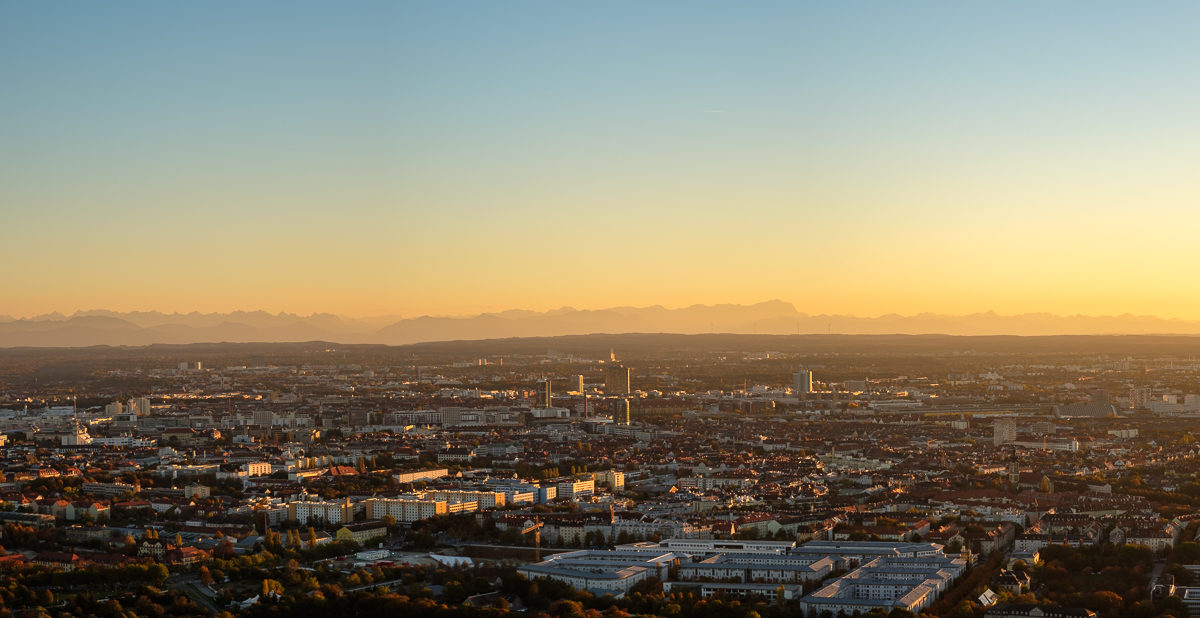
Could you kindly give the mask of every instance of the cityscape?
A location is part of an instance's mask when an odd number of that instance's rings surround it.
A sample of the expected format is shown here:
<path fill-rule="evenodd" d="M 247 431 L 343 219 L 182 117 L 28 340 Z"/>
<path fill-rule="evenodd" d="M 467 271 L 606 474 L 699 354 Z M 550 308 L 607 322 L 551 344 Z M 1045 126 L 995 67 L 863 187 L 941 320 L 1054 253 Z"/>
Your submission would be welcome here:
<path fill-rule="evenodd" d="M 1200 229 L 1200 158 L 1199 3 L 1086 1 L 754 2 L 420 2 L 406 0 L 0 3 L 0 618 L 314 617 L 498 618 L 1176 618 L 1200 615 L 1200 294 L 1188 229 Z"/>
<path fill-rule="evenodd" d="M 573 339 L 437 344 L 417 348 L 319 344 L 227 344 L 98 349 L 10 349 L 0 352 L 3 530 L 6 610 L 106 614 L 123 610 L 180 615 L 437 611 L 689 615 L 707 611 L 733 615 L 1126 616 L 1185 615 L 1200 608 L 1200 492 L 1194 431 L 1200 426 L 1200 364 L 1193 338 L 1090 337 L 1026 352 L 1010 341 L 917 336 L 738 336 L 686 342 L 657 335 L 592 336 Z M 1193 354 L 1153 356 L 1144 350 L 1173 346 Z"/>

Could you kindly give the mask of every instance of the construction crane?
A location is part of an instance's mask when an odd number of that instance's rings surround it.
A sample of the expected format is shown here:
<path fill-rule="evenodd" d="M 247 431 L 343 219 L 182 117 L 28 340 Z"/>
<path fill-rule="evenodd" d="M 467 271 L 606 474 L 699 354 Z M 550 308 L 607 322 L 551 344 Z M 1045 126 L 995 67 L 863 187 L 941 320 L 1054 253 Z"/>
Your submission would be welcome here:
<path fill-rule="evenodd" d="M 538 519 L 532 524 L 521 531 L 521 535 L 532 533 L 534 534 L 535 550 L 535 562 L 540 562 L 540 546 L 541 530 L 545 524 Z"/>

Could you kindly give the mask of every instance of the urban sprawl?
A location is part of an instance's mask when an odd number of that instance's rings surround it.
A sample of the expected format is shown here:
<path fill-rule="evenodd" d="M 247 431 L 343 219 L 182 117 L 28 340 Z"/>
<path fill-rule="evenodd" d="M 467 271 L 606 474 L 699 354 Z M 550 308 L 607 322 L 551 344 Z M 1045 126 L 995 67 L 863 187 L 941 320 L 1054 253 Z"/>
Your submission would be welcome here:
<path fill-rule="evenodd" d="M 1073 352 L 813 353 L 790 351 L 685 352 L 664 350 L 515 353 L 396 354 L 327 345 L 250 352 L 169 350 L 89 361 L 33 351 L 8 354 L 0 364 L 0 612 L 4 615 L 380 615 L 497 616 L 791 616 L 1183 616 L 1200 614 L 1200 485 L 1195 432 L 1200 428 L 1200 362 L 1184 357 Z"/>

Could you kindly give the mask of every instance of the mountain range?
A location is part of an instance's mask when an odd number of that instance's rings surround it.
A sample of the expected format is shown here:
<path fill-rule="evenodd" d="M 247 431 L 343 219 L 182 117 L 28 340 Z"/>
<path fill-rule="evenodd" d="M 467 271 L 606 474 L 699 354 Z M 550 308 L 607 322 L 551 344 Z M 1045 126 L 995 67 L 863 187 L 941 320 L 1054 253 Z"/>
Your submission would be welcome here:
<path fill-rule="evenodd" d="M 0 347 L 77 347 L 101 345 L 124 346 L 228 342 L 286 342 L 319 341 L 400 345 L 420 342 L 571 335 L 600 333 L 865 334 L 1031 335 L 1167 334 L 1200 334 L 1200 322 L 1147 316 L 1062 316 L 1044 313 L 1001 315 L 992 312 L 963 315 L 919 314 L 907 316 L 890 314 L 874 317 L 802 313 L 791 303 L 774 300 L 750 305 L 701 305 L 672 309 L 656 306 L 584 310 L 567 307 L 543 312 L 516 310 L 459 317 L 352 318 L 328 314 L 301 315 L 286 313 L 251 312 L 170 314 L 157 312 L 80 311 L 68 316 L 56 313 L 21 319 L 0 316 Z"/>

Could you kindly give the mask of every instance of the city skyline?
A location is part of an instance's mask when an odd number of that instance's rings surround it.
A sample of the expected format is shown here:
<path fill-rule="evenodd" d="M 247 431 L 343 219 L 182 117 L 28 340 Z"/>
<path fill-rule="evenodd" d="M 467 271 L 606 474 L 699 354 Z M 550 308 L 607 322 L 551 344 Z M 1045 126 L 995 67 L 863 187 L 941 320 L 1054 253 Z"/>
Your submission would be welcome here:
<path fill-rule="evenodd" d="M 183 5 L 132 2 L 61 9 L 8 3 L 0 11 L 0 74 L 8 91 L 0 118 L 0 207 L 5 221 L 0 316 L 100 309 L 208 313 L 240 310 L 368 316 L 467 315 L 505 310 L 746 304 L 779 297 L 810 314 L 1129 314 L 1200 320 L 1200 292 L 1186 284 L 1191 247 L 1170 232 L 1199 224 L 1194 183 L 1200 90 L 1186 78 L 1200 51 L 1190 28 L 1200 10 L 1195 4 L 1037 3 L 846 6 L 803 3 L 567 6 L 540 3 L 523 11 L 481 3 L 439 7 L 403 3 Z"/>

